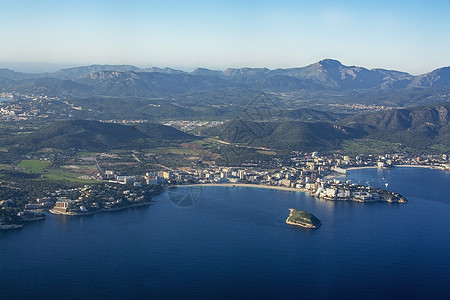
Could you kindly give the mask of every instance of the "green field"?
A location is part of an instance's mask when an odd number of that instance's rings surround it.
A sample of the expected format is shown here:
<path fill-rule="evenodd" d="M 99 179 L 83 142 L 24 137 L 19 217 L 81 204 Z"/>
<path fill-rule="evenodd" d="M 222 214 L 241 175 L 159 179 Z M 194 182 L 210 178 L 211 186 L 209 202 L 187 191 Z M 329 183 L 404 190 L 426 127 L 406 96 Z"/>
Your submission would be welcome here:
<path fill-rule="evenodd" d="M 276 152 L 274 151 L 268 151 L 262 150 L 258 150 L 257 152 L 264 155 L 276 155 Z"/>
<path fill-rule="evenodd" d="M 17 166 L 22 168 L 26 168 L 24 172 L 31 173 L 39 173 L 43 171 L 43 169 L 50 165 L 50 162 L 46 161 L 34 160 L 22 160 Z"/>
<path fill-rule="evenodd" d="M 122 154 L 130 152 L 130 150 L 115 149 L 110 151 L 109 152 L 109 153 L 120 154 Z M 88 153 L 90 152 L 85 152 Z"/>
<path fill-rule="evenodd" d="M 208 144 L 212 143 L 205 140 L 196 140 L 191 143 L 199 144 L 204 146 L 206 145 L 210 145 Z"/>
<path fill-rule="evenodd" d="M 63 165 L 65 166 L 61 166 L 61 168 L 69 170 L 71 169 L 84 170 L 93 170 L 97 169 L 96 165 Z"/>
<path fill-rule="evenodd" d="M 77 155 L 80 156 L 93 156 L 97 154 L 98 153 L 92 152 L 78 152 Z"/>
<path fill-rule="evenodd" d="M 67 181 L 75 183 L 90 184 L 99 182 L 100 181 L 94 180 L 77 178 L 81 175 L 76 173 L 66 171 L 59 169 L 46 169 L 44 174 L 42 176 L 43 180 L 44 179 L 55 181 Z"/>
<path fill-rule="evenodd" d="M 168 154 L 187 155 L 198 155 L 198 152 L 192 149 L 184 148 L 154 148 L 156 149 L 152 149 L 148 150 L 149 152 L 157 154 Z"/>
<path fill-rule="evenodd" d="M 342 143 L 342 148 L 344 153 L 365 154 L 379 154 L 393 152 L 398 152 L 399 150 L 400 144 L 396 143 L 386 142 L 376 140 L 362 139 L 357 140 L 347 140 Z"/>

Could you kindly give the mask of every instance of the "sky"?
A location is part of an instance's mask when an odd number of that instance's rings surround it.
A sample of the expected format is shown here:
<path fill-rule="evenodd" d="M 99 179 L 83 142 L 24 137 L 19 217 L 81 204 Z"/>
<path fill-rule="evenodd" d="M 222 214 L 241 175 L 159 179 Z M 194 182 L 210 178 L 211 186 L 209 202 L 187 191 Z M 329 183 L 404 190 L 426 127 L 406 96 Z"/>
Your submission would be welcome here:
<path fill-rule="evenodd" d="M 62 67 L 95 64 L 131 64 L 140 67 L 171 67 L 189 71 L 199 67 L 214 69 L 225 69 L 229 67 L 266 67 L 272 69 L 304 66 L 326 58 L 336 59 L 345 65 L 354 65 L 369 68 L 381 68 L 405 71 L 415 75 L 429 72 L 437 68 L 450 65 L 450 1 L 383 0 L 373 1 L 291 1 L 239 0 L 181 1 L 169 0 L 163 1 L 61 0 L 0 0 L 0 66 L 30 71 L 48 71 Z"/>

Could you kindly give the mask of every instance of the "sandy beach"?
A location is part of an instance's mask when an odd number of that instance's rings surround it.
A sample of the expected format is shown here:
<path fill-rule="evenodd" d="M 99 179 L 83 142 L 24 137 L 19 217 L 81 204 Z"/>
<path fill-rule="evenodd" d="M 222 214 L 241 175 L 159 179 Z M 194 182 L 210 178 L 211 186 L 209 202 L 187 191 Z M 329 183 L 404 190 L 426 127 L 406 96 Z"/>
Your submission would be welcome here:
<path fill-rule="evenodd" d="M 394 167 L 404 167 L 421 168 L 432 168 L 432 166 L 426 165 L 394 165 Z M 366 166 L 362 167 L 352 167 L 346 169 L 348 170 L 367 169 L 374 168 L 379 168 L 376 166 Z"/>
<path fill-rule="evenodd" d="M 366 169 L 377 168 L 377 166 L 365 166 L 361 167 L 352 167 L 345 169 L 347 170 L 351 170 Z"/>
<path fill-rule="evenodd" d="M 433 168 L 432 166 L 426 165 L 395 165 L 395 167 L 406 167 L 421 168 Z"/>
<path fill-rule="evenodd" d="M 288 187 L 276 186 L 260 185 L 256 184 L 252 184 L 234 183 L 236 184 L 230 183 L 226 183 L 222 184 L 216 183 L 210 183 L 206 184 L 200 184 L 180 185 L 176 185 L 175 187 L 197 186 L 203 187 L 201 186 L 222 187 L 232 187 L 230 188 L 237 187 L 243 187 L 258 188 L 273 189 L 286 191 L 303 192 L 309 192 L 309 190 L 296 188 Z"/>
<path fill-rule="evenodd" d="M 310 191 L 306 189 L 294 188 L 290 187 L 274 186 L 254 184 L 234 183 L 208 183 L 206 184 L 196 184 L 180 185 L 168 186 L 171 187 L 179 187 L 196 186 L 203 187 L 201 186 L 222 187 L 239 187 L 260 188 L 271 189 L 287 191 L 300 192 L 309 193 Z M 432 168 L 431 166 L 425 165 L 395 165 L 395 167 L 405 167 L 426 168 Z M 365 166 L 361 167 L 353 167 L 347 168 L 348 171 L 353 170 L 364 169 L 379 168 L 376 166 Z M 347 176 L 343 174 L 332 174 L 325 176 L 325 179 L 340 178 Z"/>

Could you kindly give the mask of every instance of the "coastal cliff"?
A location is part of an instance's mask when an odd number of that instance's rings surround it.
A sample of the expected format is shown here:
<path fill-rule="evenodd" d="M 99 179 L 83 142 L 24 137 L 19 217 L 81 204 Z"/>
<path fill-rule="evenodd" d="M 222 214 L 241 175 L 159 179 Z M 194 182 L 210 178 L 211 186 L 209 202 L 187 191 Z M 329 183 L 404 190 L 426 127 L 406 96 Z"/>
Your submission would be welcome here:
<path fill-rule="evenodd" d="M 286 224 L 298 226 L 306 228 L 310 228 L 313 229 L 317 228 L 321 225 L 321 221 L 318 218 L 311 214 L 307 212 L 301 210 L 293 209 L 289 209 L 290 213 L 287 219 L 286 220 Z"/>

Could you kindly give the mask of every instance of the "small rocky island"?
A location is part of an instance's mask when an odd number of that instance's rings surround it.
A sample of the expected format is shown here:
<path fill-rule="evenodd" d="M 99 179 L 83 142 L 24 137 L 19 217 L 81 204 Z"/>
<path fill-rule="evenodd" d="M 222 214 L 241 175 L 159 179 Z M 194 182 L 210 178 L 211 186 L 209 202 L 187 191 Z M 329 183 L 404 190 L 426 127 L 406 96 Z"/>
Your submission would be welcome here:
<path fill-rule="evenodd" d="M 286 223 L 290 225 L 301 226 L 301 227 L 314 229 L 319 227 L 321 225 L 321 221 L 318 218 L 311 214 L 307 212 L 301 210 L 293 209 L 289 209 L 290 213 L 287 219 L 286 218 Z"/>

